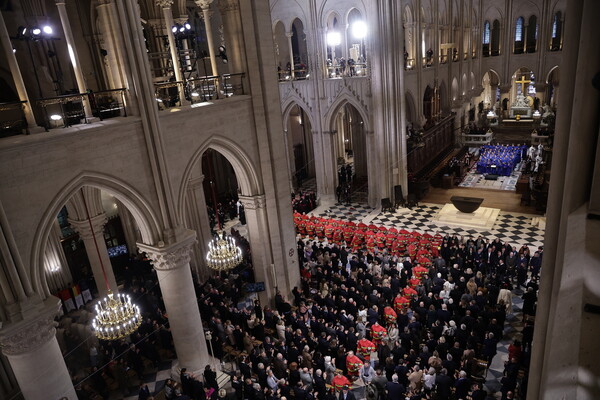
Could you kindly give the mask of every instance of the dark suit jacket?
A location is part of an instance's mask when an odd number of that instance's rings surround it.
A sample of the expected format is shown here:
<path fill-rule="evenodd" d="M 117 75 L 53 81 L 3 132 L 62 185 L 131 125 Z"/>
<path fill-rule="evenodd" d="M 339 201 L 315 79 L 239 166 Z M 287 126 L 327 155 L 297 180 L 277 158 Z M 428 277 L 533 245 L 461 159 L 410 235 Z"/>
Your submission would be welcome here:
<path fill-rule="evenodd" d="M 356 398 L 353 392 L 349 390 L 346 396 L 344 396 L 344 391 L 340 392 L 338 400 L 356 400 Z"/>

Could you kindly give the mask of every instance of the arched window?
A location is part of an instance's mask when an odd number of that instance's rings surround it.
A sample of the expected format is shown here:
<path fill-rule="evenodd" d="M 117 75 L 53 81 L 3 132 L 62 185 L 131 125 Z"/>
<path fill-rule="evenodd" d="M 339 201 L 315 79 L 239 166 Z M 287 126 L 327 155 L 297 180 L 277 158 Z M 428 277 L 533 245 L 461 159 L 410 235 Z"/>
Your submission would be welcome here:
<path fill-rule="evenodd" d="M 492 23 L 491 37 L 491 41 L 490 45 L 491 49 L 491 54 L 492 56 L 496 56 L 500 55 L 500 24 L 499 20 L 494 20 L 493 25 Z"/>
<path fill-rule="evenodd" d="M 491 34 L 490 27 L 490 23 L 489 21 L 485 21 L 483 26 L 482 53 L 484 57 L 488 57 L 490 54 L 490 38 Z"/>
<path fill-rule="evenodd" d="M 561 21 L 562 16 L 560 10 L 554 14 L 552 24 L 552 29 L 550 49 L 552 51 L 557 51 L 561 50 L 562 46 L 562 19 Z"/>
<path fill-rule="evenodd" d="M 526 53 L 532 53 L 536 51 L 538 30 L 537 18 L 535 15 L 531 15 L 528 21 L 528 24 L 526 36 Z"/>
<path fill-rule="evenodd" d="M 523 17 L 519 17 L 516 21 L 515 29 L 514 48 L 514 52 L 515 54 L 519 54 L 523 53 L 524 48 L 523 33 L 524 18 Z"/>

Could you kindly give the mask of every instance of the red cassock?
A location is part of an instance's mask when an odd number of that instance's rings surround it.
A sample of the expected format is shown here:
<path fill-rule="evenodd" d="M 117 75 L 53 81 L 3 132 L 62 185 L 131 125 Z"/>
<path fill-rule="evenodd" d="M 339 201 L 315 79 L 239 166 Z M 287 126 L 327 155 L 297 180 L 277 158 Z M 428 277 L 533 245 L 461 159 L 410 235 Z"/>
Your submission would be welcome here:
<path fill-rule="evenodd" d="M 377 323 L 375 323 L 375 324 L 371 326 L 371 334 L 372 340 L 375 345 L 378 345 L 382 343 L 387 337 L 387 329 Z"/>
<path fill-rule="evenodd" d="M 387 306 L 384 310 L 384 317 L 386 321 L 388 324 L 392 324 L 396 322 L 397 318 L 397 314 L 392 307 Z"/>
<path fill-rule="evenodd" d="M 341 391 L 344 386 L 350 386 L 351 382 L 345 376 L 341 375 L 336 375 L 332 380 L 332 385 L 335 389 L 337 391 Z"/>
<path fill-rule="evenodd" d="M 349 375 L 354 376 L 358 375 L 358 373 L 363 364 L 362 360 L 358 357 L 355 355 L 348 355 L 346 359 L 346 363 L 348 372 Z"/>
<path fill-rule="evenodd" d="M 374 343 L 367 339 L 363 338 L 363 339 L 359 340 L 357 344 L 357 353 L 363 357 L 367 360 L 370 360 L 370 356 L 373 351 L 375 351 L 376 347 Z"/>

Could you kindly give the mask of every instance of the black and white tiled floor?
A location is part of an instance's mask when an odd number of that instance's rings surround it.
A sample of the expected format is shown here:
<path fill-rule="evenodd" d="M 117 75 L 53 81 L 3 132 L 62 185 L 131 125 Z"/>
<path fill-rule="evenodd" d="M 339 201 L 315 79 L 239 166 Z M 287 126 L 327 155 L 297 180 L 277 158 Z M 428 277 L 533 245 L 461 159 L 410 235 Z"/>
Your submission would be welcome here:
<path fill-rule="evenodd" d="M 372 224 L 432 234 L 436 233 L 454 235 L 477 237 L 481 235 L 491 240 L 495 238 L 520 246 L 525 245 L 535 248 L 543 245 L 544 230 L 531 225 L 532 216 L 501 211 L 494 227 L 490 230 L 465 229 L 454 227 L 445 227 L 439 226 L 433 222 L 433 219 L 443 206 L 431 204 L 423 204 L 410 210 L 402 209 L 400 213 L 382 212 L 376 213 L 375 210 L 363 204 L 354 203 L 347 205 L 338 203 L 325 209 L 319 208 L 315 211 L 319 216 Z"/>
<path fill-rule="evenodd" d="M 165 383 L 167 379 L 171 378 L 171 373 L 173 365 L 176 361 L 166 361 L 158 365 L 157 372 L 149 374 L 144 375 L 143 382 L 148 385 L 149 390 L 152 395 L 158 394 L 164 387 Z M 122 399 L 127 400 L 137 400 L 139 392 L 139 387 L 132 387 L 127 395 Z M 113 399 L 112 395 L 110 399 Z"/>

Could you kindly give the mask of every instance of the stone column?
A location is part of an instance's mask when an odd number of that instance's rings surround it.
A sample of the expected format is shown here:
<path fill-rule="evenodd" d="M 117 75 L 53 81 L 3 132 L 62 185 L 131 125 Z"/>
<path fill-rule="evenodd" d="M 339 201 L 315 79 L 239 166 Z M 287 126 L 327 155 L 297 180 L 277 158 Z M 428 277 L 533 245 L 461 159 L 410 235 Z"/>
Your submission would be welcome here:
<path fill-rule="evenodd" d="M 107 65 L 109 82 L 112 89 L 115 89 L 125 87 L 125 80 L 121 73 L 120 60 L 117 48 L 119 45 L 119 41 L 116 36 L 118 33 L 112 15 L 113 9 L 112 1 L 108 0 L 102 0 L 96 7 L 99 23 L 107 53 Z"/>
<path fill-rule="evenodd" d="M 320 147 L 315 142 L 314 149 L 321 149 L 322 153 L 321 155 L 322 159 L 322 184 L 321 186 L 322 190 L 320 194 L 323 199 L 333 200 L 335 197 L 335 191 L 337 184 L 337 160 L 334 153 L 335 149 L 336 131 L 325 131 L 318 135 L 321 140 Z"/>
<path fill-rule="evenodd" d="M 66 287 L 72 280 L 72 278 L 60 239 L 60 228 L 57 220 L 55 219 L 47 241 L 44 253 L 44 268 L 48 287 L 51 293 Z"/>
<path fill-rule="evenodd" d="M 261 304 L 268 304 L 269 300 L 275 296 L 276 290 L 280 290 L 284 293 L 290 293 L 293 288 L 290 286 L 287 278 L 288 274 L 284 267 L 280 265 L 275 266 L 272 262 L 271 249 L 271 242 L 269 236 L 269 229 L 267 221 L 265 195 L 258 195 L 256 196 L 239 196 L 239 199 L 244 206 L 247 222 L 249 240 L 252 252 L 252 261 L 256 282 L 265 282 L 265 291 L 259 293 Z"/>
<path fill-rule="evenodd" d="M 196 240 L 195 232 L 189 230 L 184 238 L 175 243 L 156 247 L 143 244 L 137 244 L 141 252 L 145 252 L 151 260 L 156 271 L 168 317 L 177 355 L 179 368 L 186 368 L 191 371 L 200 371 L 207 363 L 209 358 L 202 324 L 189 263 L 192 249 Z"/>
<path fill-rule="evenodd" d="M 0 44 L 4 50 L 11 74 L 13 78 L 18 95 L 20 100 L 26 102 L 23 107 L 28 129 L 33 129 L 37 127 L 37 123 L 36 123 L 26 88 L 13 49 L 9 34 L 6 27 L 1 11 L 0 12 Z"/>
<path fill-rule="evenodd" d="M 56 332 L 54 318 L 60 307 L 60 300 L 51 296 L 46 302 L 43 309 L 33 317 L 5 326 L 0 332 L 0 345 L 3 353 L 8 360 L 19 385 L 25 400 L 69 399 L 74 400 L 78 399 L 56 338 Z"/>
<path fill-rule="evenodd" d="M 169 45 L 169 49 L 174 73 L 175 80 L 178 82 L 183 82 L 183 79 L 178 52 L 172 28 L 174 24 L 171 6 L 172 6 L 174 0 L 156 0 L 157 6 L 161 7 L 165 23 L 165 31 L 167 35 Z M 181 105 L 185 103 L 185 94 L 183 84 L 177 86 Z"/>
<path fill-rule="evenodd" d="M 79 234 L 85 245 L 86 251 L 95 280 L 99 296 L 104 297 L 108 291 L 107 285 L 113 292 L 117 292 L 117 285 L 104 238 L 104 227 L 107 221 L 107 217 L 104 212 L 93 217 L 89 220 L 85 219 L 81 220 L 69 219 L 69 223 Z"/>
<path fill-rule="evenodd" d="M 68 52 L 72 67 L 75 75 L 79 93 L 87 93 L 87 88 L 83 72 L 81 69 L 81 64 L 79 60 L 73 36 L 69 22 L 66 6 L 66 0 L 56 0 L 56 2 L 65 38 Z M 84 97 L 83 104 L 86 118 L 92 118 L 92 111 L 87 97 Z"/>
<path fill-rule="evenodd" d="M 294 69 L 295 65 L 293 51 L 293 47 L 292 42 L 293 32 L 291 31 L 285 34 L 288 40 L 289 53 L 290 59 L 289 61 L 291 66 L 290 73 L 291 78 L 294 79 L 295 75 Z"/>
<path fill-rule="evenodd" d="M 212 74 L 214 76 L 218 75 L 218 71 L 217 66 L 214 45 L 212 28 L 210 20 L 211 16 L 210 5 L 214 0 L 195 0 L 196 5 L 202 10 L 203 17 L 205 24 L 205 28 L 207 37 L 207 41 L 209 52 Z"/>
<path fill-rule="evenodd" d="M 245 59 L 243 49 L 243 34 L 241 26 L 240 13 L 238 0 L 219 0 L 219 8 L 222 16 L 227 46 L 229 69 L 231 73 L 246 72 Z"/>
<path fill-rule="evenodd" d="M 194 256 L 192 260 L 197 275 L 200 280 L 204 280 L 208 278 L 211 273 L 210 269 L 206 266 L 205 259 L 208 249 L 208 243 L 212 238 L 210 230 L 210 222 L 208 217 L 207 208 L 203 185 L 204 174 L 194 178 L 189 181 L 186 195 L 186 226 L 190 229 L 196 232 L 198 240 L 193 247 L 193 252 Z"/>

